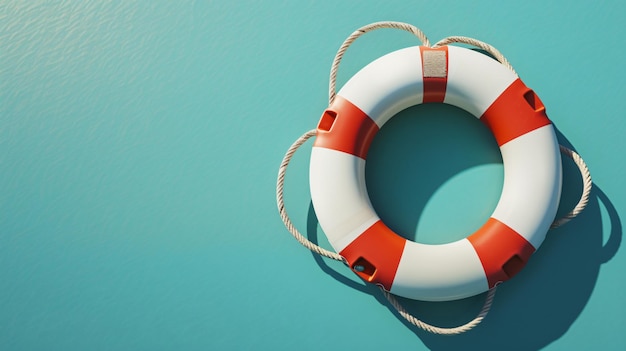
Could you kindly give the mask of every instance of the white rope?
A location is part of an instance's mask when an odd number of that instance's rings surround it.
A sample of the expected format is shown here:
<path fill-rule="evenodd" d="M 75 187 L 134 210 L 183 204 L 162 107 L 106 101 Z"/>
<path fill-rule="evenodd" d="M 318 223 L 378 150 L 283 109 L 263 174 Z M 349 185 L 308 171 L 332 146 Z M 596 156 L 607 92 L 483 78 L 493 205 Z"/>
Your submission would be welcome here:
<path fill-rule="evenodd" d="M 451 335 L 460 334 L 470 330 L 482 322 L 482 321 L 488 313 L 493 303 L 496 290 L 496 286 L 488 291 L 486 299 L 480 312 L 474 319 L 469 322 L 457 327 L 445 328 L 438 327 L 424 322 L 415 317 L 408 312 L 406 310 L 395 297 L 394 295 L 381 288 L 385 296 L 390 303 L 398 312 L 398 313 L 410 323 L 424 330 L 434 334 Z"/>
<path fill-rule="evenodd" d="M 403 30 L 413 34 L 421 41 L 424 46 L 430 46 L 430 42 L 422 31 L 418 28 L 410 24 L 399 22 L 385 21 L 383 22 L 375 22 L 362 27 L 353 32 L 343 43 L 336 54 L 331 67 L 329 83 L 329 106 L 333 102 L 336 95 L 336 78 L 339 65 L 348 47 L 359 37 L 366 33 L 377 29 L 386 28 L 390 28 Z"/>
<path fill-rule="evenodd" d="M 577 166 L 581 174 L 583 182 L 583 189 L 581 197 L 576 205 L 572 210 L 562 217 L 553 222 L 550 228 L 553 229 L 559 227 L 568 222 L 582 212 L 587 205 L 592 186 L 592 179 L 588 167 L 578 153 L 562 145 L 559 145 L 561 153 L 571 158 Z"/>
<path fill-rule="evenodd" d="M 304 144 L 307 140 L 317 134 L 316 129 L 307 132 L 295 141 L 288 150 L 281 163 L 278 174 L 277 187 L 277 205 L 282 220 L 289 232 L 306 248 L 320 255 L 343 262 L 348 265 L 347 260 L 339 254 L 325 249 L 308 240 L 295 228 L 286 211 L 284 204 L 284 179 L 288 165 L 297 149 Z M 426 331 L 436 334 L 450 335 L 463 333 L 473 328 L 482 322 L 492 306 L 496 290 L 495 287 L 489 290 L 482 309 L 474 319 L 458 327 L 444 328 L 434 326 L 420 320 L 409 313 L 391 293 L 381 288 L 385 297 L 398 313 L 410 323 Z M 343 43 L 336 54 L 331 67 L 329 87 L 329 106 L 334 101 L 336 94 L 336 78 L 339 65 L 346 51 L 355 40 L 362 35 L 373 30 L 384 28 L 392 28 L 404 30 L 412 33 L 420 39 L 424 46 L 430 47 L 428 39 L 420 29 L 409 24 L 398 22 L 376 22 L 360 28 L 351 34 Z M 581 198 L 575 208 L 564 216 L 552 222 L 551 228 L 556 228 L 568 222 L 579 214 L 586 207 L 592 186 L 592 180 L 588 169 L 582 158 L 574 151 L 560 145 L 560 151 L 573 160 L 580 170 L 583 180 L 583 190 Z M 452 36 L 437 42 L 434 47 L 442 46 L 452 43 L 463 43 L 477 47 L 489 53 L 498 61 L 516 74 L 514 69 L 505 57 L 496 49 L 490 45 L 475 39 L 461 36 Z"/>
<path fill-rule="evenodd" d="M 291 221 L 285 208 L 284 201 L 284 195 L 283 191 L 284 187 L 284 181 L 287 168 L 291 160 L 297 149 L 301 146 L 310 138 L 316 134 L 316 129 L 308 131 L 304 134 L 293 143 L 286 153 L 279 168 L 276 191 L 278 209 L 282 220 L 288 230 L 294 237 L 299 242 L 308 249 L 320 255 L 333 259 L 346 262 L 344 258 L 338 254 L 325 249 L 315 244 L 307 239 L 297 230 Z"/>
<path fill-rule="evenodd" d="M 470 45 L 481 49 L 487 52 L 492 55 L 495 59 L 513 72 L 517 75 L 517 74 L 512 66 L 504 56 L 494 47 L 488 44 L 473 38 L 466 37 L 460 36 L 451 36 L 438 41 L 433 47 L 437 47 L 447 45 L 453 43 L 462 43 Z"/>

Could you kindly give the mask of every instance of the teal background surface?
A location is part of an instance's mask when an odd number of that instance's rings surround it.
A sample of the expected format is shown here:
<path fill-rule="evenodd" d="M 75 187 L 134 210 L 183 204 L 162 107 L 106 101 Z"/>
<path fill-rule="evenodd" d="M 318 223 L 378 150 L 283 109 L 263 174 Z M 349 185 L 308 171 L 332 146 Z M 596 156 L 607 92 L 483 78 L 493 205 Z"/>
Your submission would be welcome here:
<path fill-rule="evenodd" d="M 543 1 L 220 1 L 2 1 L 0 12 L 0 350 L 459 350 L 463 349 L 510 350 L 626 350 L 626 291 L 622 220 L 626 215 L 625 112 L 626 1 Z M 341 264 L 316 257 L 291 238 L 278 217 L 275 200 L 276 171 L 286 149 L 302 133 L 313 128 L 327 104 L 328 73 L 333 56 L 344 38 L 362 25 L 381 20 L 407 21 L 421 28 L 433 42 L 450 35 L 472 36 L 496 46 L 542 99 L 559 133 L 559 141 L 578 150 L 588 163 L 595 185 L 587 211 L 566 226 L 549 232 L 546 241 L 519 276 L 501 286 L 490 314 L 478 328 L 459 336 L 434 336 L 404 323 L 374 287 L 364 285 Z M 410 239 L 432 243 L 456 240 L 480 226 L 495 207 L 502 185 L 502 163 L 497 147 L 486 128 L 466 113 L 450 106 L 430 105 L 406 109 L 384 127 L 373 143 L 367 167 L 367 184 L 375 208 L 390 226 Z M 286 206 L 295 224 L 308 238 L 328 247 L 311 207 L 308 185 L 309 141 L 296 155 L 286 177 Z M 338 75 L 340 85 L 367 63 L 392 50 L 419 44 L 409 33 L 383 29 L 359 39 L 348 52 Z M 481 307 L 484 295 L 453 302 L 431 303 L 403 300 L 408 310 L 427 322 L 450 327 L 472 319 Z M 561 214 L 570 208 L 581 191 L 580 175 L 566 160 Z"/>

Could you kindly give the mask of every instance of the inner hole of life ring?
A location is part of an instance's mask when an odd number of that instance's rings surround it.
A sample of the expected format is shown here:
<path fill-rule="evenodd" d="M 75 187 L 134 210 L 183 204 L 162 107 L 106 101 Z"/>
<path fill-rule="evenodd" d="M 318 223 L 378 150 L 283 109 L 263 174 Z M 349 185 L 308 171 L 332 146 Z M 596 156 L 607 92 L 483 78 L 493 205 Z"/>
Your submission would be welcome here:
<path fill-rule="evenodd" d="M 427 244 L 440 244 L 452 242 L 469 236 L 483 225 L 494 211 L 502 191 L 504 174 L 500 151 L 492 133 L 481 121 L 469 113 L 457 107 L 441 103 L 430 103 L 411 107 L 397 114 L 384 125 L 373 140 L 367 156 L 365 176 L 369 197 L 374 208 L 384 223 L 398 234 L 409 240 Z"/>

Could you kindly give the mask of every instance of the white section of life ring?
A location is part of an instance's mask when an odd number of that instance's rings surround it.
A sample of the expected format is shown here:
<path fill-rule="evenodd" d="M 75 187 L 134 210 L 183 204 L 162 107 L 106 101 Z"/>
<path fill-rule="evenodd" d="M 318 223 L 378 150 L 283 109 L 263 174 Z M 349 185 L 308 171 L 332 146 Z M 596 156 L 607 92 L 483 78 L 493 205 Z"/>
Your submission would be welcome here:
<path fill-rule="evenodd" d="M 560 197 L 562 176 L 560 152 L 553 126 L 547 125 L 519 137 L 505 144 L 500 149 L 502 154 L 505 175 L 502 194 L 492 216 L 512 228 L 534 246 L 538 249 L 545 238 L 546 233 L 555 217 Z"/>
<path fill-rule="evenodd" d="M 372 206 L 368 196 L 365 181 L 365 160 L 343 152 L 324 148 L 314 147 L 311 154 L 310 169 L 310 185 L 312 189 L 325 189 L 321 191 L 312 191 L 312 202 L 325 204 L 316 210 L 318 220 L 332 247 L 338 252 L 342 250 L 354 239 L 379 219 Z M 341 194 L 331 199 L 327 196 L 331 194 Z"/>
<path fill-rule="evenodd" d="M 488 290 L 488 283 L 480 260 L 468 239 L 462 239 L 451 243 L 436 245 L 429 245 L 407 241 L 393 284 L 391 292 L 399 296 L 412 297 L 428 301 L 441 301 L 457 299 L 475 295 Z"/>

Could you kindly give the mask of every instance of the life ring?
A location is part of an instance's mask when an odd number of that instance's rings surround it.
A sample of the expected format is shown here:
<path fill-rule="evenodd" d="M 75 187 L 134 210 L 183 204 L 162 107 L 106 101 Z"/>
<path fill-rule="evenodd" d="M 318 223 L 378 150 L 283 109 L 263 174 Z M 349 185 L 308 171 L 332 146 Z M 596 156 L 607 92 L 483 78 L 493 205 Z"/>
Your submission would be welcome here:
<path fill-rule="evenodd" d="M 513 72 L 489 57 L 473 50 L 452 46 L 433 48 L 418 46 L 395 51 L 370 63 L 349 80 L 320 119 L 310 161 L 310 187 L 314 209 L 321 227 L 335 251 L 345 258 L 351 269 L 365 281 L 379 285 L 393 294 L 417 300 L 438 301 L 454 300 L 479 294 L 514 276 L 541 244 L 556 214 L 560 196 L 562 177 L 560 152 L 554 129 L 539 98 Z M 381 126 L 399 111 L 411 106 L 430 102 L 441 102 L 462 108 L 483 121 L 493 133 L 501 151 L 504 168 L 504 182 L 501 197 L 492 215 L 479 230 L 465 238 L 452 243 L 429 245 L 406 240 L 394 232 L 381 221 L 371 205 L 365 183 L 365 164 L 369 145 Z"/>

